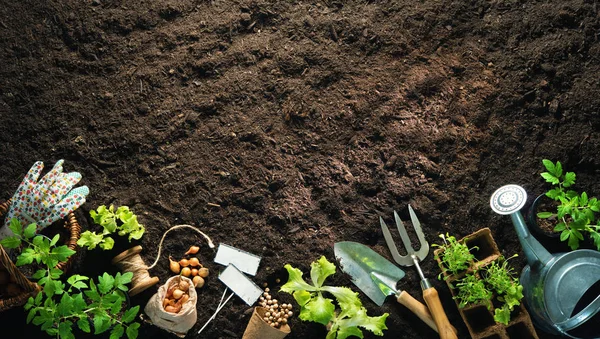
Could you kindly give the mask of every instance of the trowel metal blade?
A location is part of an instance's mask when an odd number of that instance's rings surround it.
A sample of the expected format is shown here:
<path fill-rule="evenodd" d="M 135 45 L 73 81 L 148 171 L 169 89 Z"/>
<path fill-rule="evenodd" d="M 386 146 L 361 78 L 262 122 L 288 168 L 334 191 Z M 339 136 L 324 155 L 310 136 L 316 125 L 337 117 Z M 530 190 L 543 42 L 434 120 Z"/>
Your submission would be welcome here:
<path fill-rule="evenodd" d="M 243 273 L 234 266 L 235 265 L 229 264 L 223 272 L 220 273 L 219 278 L 223 283 L 245 302 L 250 306 L 254 304 L 262 294 L 263 290 L 261 289 Z"/>
<path fill-rule="evenodd" d="M 370 248 L 362 244 L 354 242 L 347 241 L 345 242 L 339 242 L 334 245 L 334 252 L 337 259 L 341 266 L 342 271 L 350 275 L 353 283 L 375 303 L 380 307 L 383 303 L 388 295 L 394 295 L 398 293 L 396 286 L 397 282 L 405 276 L 405 272 L 377 253 Z"/>

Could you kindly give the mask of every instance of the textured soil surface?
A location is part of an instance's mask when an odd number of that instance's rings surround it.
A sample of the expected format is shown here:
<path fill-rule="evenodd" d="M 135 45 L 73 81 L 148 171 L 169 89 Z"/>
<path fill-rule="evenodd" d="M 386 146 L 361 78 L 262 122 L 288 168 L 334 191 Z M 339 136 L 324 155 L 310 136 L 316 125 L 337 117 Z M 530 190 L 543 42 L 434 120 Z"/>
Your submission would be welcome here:
<path fill-rule="evenodd" d="M 49 169 L 56 160 L 65 159 L 65 170 L 80 172 L 91 193 L 77 214 L 84 228 L 98 229 L 89 220 L 89 211 L 102 204 L 129 205 L 148 229 L 140 242 L 145 263 L 153 263 L 162 234 L 173 225 L 193 224 L 218 243 L 225 243 L 263 257 L 255 281 L 259 286 L 266 282 L 274 289 L 288 278 L 283 267 L 287 262 L 307 273 L 311 261 L 323 255 L 334 262 L 333 243 L 346 240 L 360 242 L 391 259 L 378 224 L 380 214 L 391 224 L 394 209 L 407 221 L 409 204 L 416 210 L 429 243 L 439 243 L 438 234 L 447 232 L 461 237 L 487 226 L 505 255 L 522 254 L 512 262 L 519 271 L 526 263 L 509 217 L 494 214 L 489 207 L 489 196 L 502 184 L 521 184 L 529 194 L 528 203 L 549 188 L 540 176 L 543 159 L 560 160 L 566 169 L 578 173 L 575 189 L 599 196 L 600 60 L 598 1 L 589 0 L 355 1 L 240 1 L 0 0 L 0 197 L 9 199 L 32 163 L 41 159 Z M 199 256 L 212 273 L 205 288 L 199 291 L 198 321 L 188 334 L 189 338 L 241 338 L 250 316 L 248 305 L 234 296 L 201 335 L 196 334 L 215 309 L 225 288 L 216 275 L 223 267 L 212 262 L 215 254 L 198 234 L 180 229 L 166 236 L 162 258 L 150 272 L 164 283 L 170 276 L 167 255 L 180 256 L 193 243 L 203 244 Z M 371 316 L 389 312 L 385 338 L 436 338 L 435 333 L 391 298 L 380 308 L 360 294 Z M 131 245 L 123 242 L 110 253 L 79 250 L 72 271 L 93 275 L 116 271 L 109 259 Z M 469 335 L 445 284 L 435 279 L 439 271 L 431 252 L 421 266 L 438 290 L 449 318 L 463 339 Z M 17 337 L 43 337 L 36 326 L 25 324 L 25 313 L 18 307 L 0 315 L 3 331 L 13 331 Z M 324 338 L 325 327 L 292 318 L 290 338 Z M 406 276 L 398 285 L 422 301 L 417 271 L 406 267 Z M 144 323 L 139 336 L 177 338 L 162 330 Z M 144 306 L 157 286 L 131 299 L 132 304 Z M 347 276 L 338 271 L 330 282 L 354 288 Z M 277 298 L 291 302 L 290 295 L 275 292 Z"/>

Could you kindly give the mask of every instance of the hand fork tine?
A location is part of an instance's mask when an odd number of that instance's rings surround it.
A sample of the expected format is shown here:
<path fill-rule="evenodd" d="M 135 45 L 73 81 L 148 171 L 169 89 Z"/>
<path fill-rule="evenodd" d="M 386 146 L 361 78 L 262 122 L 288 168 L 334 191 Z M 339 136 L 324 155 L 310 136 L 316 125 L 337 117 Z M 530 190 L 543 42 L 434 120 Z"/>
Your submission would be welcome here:
<path fill-rule="evenodd" d="M 384 222 L 382 217 L 380 217 L 381 228 L 387 245 L 395 261 L 399 264 L 405 266 L 411 266 L 415 265 L 421 278 L 421 286 L 423 290 L 423 296 L 429 308 L 440 335 L 441 339 L 457 339 L 456 330 L 450 323 L 446 315 L 442 305 L 437 291 L 424 275 L 419 265 L 419 261 L 423 260 L 427 255 L 429 251 L 429 245 L 422 231 L 420 223 L 412 207 L 408 205 L 409 212 L 412 223 L 420 243 L 420 248 L 418 252 L 414 250 L 404 225 L 395 210 L 394 215 L 397 228 L 403 243 L 407 251 L 407 255 L 404 256 L 400 255 L 388 227 Z"/>

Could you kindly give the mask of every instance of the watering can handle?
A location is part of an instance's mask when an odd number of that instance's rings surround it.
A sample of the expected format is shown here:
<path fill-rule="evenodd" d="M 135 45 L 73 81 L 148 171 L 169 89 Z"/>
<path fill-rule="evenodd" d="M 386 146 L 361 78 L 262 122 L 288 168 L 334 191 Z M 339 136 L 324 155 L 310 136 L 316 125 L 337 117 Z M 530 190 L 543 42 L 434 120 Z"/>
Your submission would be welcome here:
<path fill-rule="evenodd" d="M 562 322 L 555 324 L 556 328 L 557 328 L 563 333 L 564 333 L 577 327 L 585 322 L 595 315 L 600 309 L 600 295 L 594 299 L 594 301 L 587 306 L 576 315 Z"/>
<path fill-rule="evenodd" d="M 528 230 L 524 219 L 519 210 L 510 215 L 524 253 L 526 257 L 528 265 L 531 267 L 538 265 L 546 266 L 553 257 L 531 234 Z"/>

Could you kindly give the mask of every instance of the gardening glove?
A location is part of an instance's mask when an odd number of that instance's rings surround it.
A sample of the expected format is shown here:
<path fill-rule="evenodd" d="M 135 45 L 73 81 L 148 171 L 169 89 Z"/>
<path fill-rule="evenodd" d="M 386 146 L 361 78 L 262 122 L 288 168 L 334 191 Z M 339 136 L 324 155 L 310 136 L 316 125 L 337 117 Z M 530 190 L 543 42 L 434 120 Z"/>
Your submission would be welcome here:
<path fill-rule="evenodd" d="M 73 188 L 81 179 L 81 174 L 77 172 L 63 173 L 62 165 L 65 160 L 59 160 L 50 171 L 38 183 L 38 178 L 43 168 L 43 163 L 39 161 L 34 164 L 25 177 L 14 195 L 3 226 L 0 230 L 0 239 L 13 235 L 12 231 L 8 227 L 12 218 L 17 218 L 24 227 L 32 223 L 37 223 L 36 233 L 58 220 L 65 218 L 67 214 L 75 210 L 85 202 L 85 198 L 89 193 L 88 186 Z"/>

